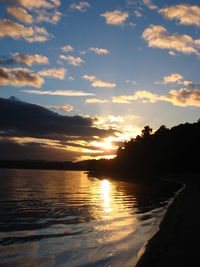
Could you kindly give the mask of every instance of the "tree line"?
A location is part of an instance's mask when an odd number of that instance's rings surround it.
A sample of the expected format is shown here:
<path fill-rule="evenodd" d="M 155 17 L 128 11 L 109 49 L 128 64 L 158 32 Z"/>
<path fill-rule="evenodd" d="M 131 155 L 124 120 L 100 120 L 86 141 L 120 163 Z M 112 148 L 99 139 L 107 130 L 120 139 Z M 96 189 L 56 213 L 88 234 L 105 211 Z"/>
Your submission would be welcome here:
<path fill-rule="evenodd" d="M 153 133 L 153 129 L 149 126 L 145 126 L 140 135 L 139 135 L 127 142 L 124 142 L 123 146 L 118 148 L 116 159 L 108 160 L 102 159 L 97 161 L 93 160 L 89 162 L 88 167 L 91 170 L 97 170 L 115 172 L 140 173 L 148 173 L 153 174 L 175 172 L 193 172 L 200 171 L 200 162 L 199 158 L 200 150 L 200 119 L 196 123 L 187 123 L 181 124 L 170 129 L 163 125 Z"/>

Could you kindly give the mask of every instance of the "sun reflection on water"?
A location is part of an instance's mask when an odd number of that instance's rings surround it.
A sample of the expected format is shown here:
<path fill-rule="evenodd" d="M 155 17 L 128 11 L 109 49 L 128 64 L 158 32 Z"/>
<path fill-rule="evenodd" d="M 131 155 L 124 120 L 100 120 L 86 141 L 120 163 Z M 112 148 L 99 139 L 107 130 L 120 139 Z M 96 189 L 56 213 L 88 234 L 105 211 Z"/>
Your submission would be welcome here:
<path fill-rule="evenodd" d="M 83 172 L 37 171 L 32 172 L 28 171 L 13 171 L 12 177 L 15 177 L 9 197 L 16 201 L 12 201 L 12 214 L 16 214 L 11 221 L 15 221 L 16 226 L 20 230 L 16 231 L 11 239 L 9 231 L 3 233 L 4 237 L 12 241 L 13 245 L 0 252 L 0 257 L 12 254 L 15 250 L 16 242 L 23 241 L 25 245 L 20 245 L 20 253 L 15 256 L 21 258 L 23 252 L 23 260 L 26 261 L 26 255 L 31 255 L 31 259 L 38 264 L 42 260 L 44 254 L 47 265 L 59 265 L 59 259 L 66 263 L 62 266 L 73 266 L 88 265 L 95 266 L 95 263 L 102 262 L 102 266 L 109 266 L 107 263 L 112 263 L 112 266 L 122 266 L 122 262 L 131 261 L 125 266 L 133 266 L 132 263 L 136 254 L 133 253 L 134 247 L 137 251 L 139 245 L 137 240 L 141 240 L 141 233 L 136 230 L 139 224 L 137 213 L 136 199 L 134 193 L 135 185 L 120 181 L 107 177 L 100 179 Z M 21 225 L 17 222 L 25 221 L 26 231 L 21 232 Z M 22 212 L 18 213 L 19 207 L 18 203 L 22 203 L 21 208 Z M 56 248 L 50 254 L 49 253 L 49 247 Z M 7 228 L 7 220 L 4 227 Z M 37 244 L 34 252 L 34 244 Z M 13 257 L 13 262 L 17 259 Z"/>
<path fill-rule="evenodd" d="M 111 204 L 110 202 L 111 198 L 110 193 L 111 189 L 111 185 L 109 181 L 105 179 L 101 181 L 101 191 L 103 203 L 103 207 L 105 212 L 108 213 L 110 213 L 112 210 Z M 108 216 L 107 214 L 106 218 L 110 218 L 109 214 Z"/>

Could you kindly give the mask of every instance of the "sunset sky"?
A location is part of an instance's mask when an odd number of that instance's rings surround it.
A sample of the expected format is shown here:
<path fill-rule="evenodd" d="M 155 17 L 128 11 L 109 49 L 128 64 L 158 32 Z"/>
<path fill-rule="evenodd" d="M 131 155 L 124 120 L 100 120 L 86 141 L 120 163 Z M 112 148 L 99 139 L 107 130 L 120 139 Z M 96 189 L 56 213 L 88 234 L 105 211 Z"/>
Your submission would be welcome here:
<path fill-rule="evenodd" d="M 199 1 L 118 0 L 92 0 L 84 1 L 62 0 L 0 0 L 0 148 L 1 152 L 0 159 L 80 160 L 105 156 L 109 158 L 113 156 L 118 146 L 124 141 L 136 136 L 145 125 L 149 125 L 156 131 L 162 123 L 169 127 L 182 123 L 197 121 L 200 117 L 200 5 Z"/>

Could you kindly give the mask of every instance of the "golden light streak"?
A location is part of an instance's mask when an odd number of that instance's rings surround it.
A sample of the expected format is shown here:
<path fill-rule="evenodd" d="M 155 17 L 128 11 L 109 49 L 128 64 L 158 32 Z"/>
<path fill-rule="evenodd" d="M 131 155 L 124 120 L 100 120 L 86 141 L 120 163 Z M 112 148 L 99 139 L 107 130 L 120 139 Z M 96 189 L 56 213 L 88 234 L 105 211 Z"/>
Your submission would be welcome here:
<path fill-rule="evenodd" d="M 104 210 L 106 213 L 110 213 L 112 210 L 111 204 L 110 201 L 110 195 L 111 187 L 110 182 L 106 179 L 101 182 L 101 194 L 103 201 L 103 206 Z"/>

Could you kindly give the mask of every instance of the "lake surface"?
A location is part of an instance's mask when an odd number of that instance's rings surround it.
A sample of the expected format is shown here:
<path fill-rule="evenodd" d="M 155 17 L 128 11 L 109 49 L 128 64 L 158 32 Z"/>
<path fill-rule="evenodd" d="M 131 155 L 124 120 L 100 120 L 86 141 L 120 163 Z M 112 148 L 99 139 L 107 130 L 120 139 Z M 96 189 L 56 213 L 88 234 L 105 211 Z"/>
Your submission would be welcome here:
<path fill-rule="evenodd" d="M 141 182 L 131 183 L 108 178 L 100 179 L 93 177 L 89 177 L 86 173 L 77 171 L 18 170 L 6 170 L 0 169 L 0 266 L 74 266 L 96 266 L 134 266 L 137 260 L 138 253 L 145 243 L 155 232 L 161 220 L 169 202 L 179 188 L 177 184 L 167 182 L 147 183 Z"/>

